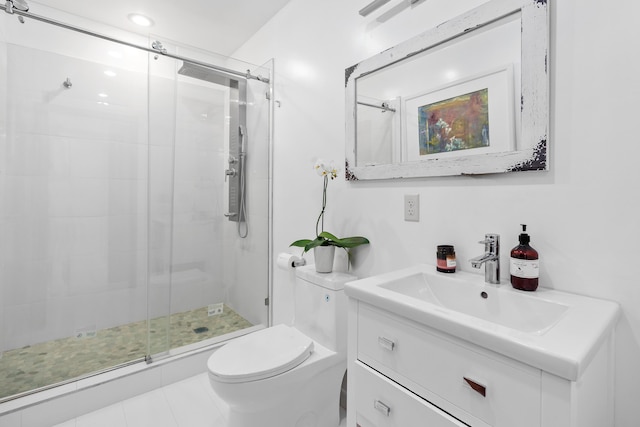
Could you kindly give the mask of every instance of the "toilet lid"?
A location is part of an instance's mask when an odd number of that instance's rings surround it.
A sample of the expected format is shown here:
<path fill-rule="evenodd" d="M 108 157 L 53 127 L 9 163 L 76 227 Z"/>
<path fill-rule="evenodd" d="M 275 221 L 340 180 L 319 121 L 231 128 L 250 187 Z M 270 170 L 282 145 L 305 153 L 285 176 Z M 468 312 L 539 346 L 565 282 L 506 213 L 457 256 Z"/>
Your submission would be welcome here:
<path fill-rule="evenodd" d="M 294 368 L 307 359 L 313 351 L 314 346 L 313 340 L 303 334 L 296 329 L 286 325 L 277 325 L 236 339 L 222 347 L 209 358 L 208 365 L 209 372 L 220 382 L 245 382 L 263 379 L 274 376 Z"/>

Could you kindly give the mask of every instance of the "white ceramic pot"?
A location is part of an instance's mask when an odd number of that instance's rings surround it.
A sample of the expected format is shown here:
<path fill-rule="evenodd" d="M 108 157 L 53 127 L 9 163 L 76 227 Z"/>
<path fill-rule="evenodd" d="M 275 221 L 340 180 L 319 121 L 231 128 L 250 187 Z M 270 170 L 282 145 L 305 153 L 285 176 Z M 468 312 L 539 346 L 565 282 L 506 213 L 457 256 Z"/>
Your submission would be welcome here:
<path fill-rule="evenodd" d="M 335 246 L 316 246 L 314 250 L 315 268 L 317 272 L 322 273 L 328 273 L 332 272 L 333 268 L 334 259 L 335 251 Z"/>

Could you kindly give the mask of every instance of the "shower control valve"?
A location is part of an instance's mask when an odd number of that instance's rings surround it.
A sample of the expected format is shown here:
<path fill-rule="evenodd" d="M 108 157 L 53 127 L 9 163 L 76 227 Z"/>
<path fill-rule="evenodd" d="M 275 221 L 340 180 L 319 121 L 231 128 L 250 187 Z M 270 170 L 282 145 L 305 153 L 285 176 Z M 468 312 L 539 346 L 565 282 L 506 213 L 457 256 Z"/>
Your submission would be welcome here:
<path fill-rule="evenodd" d="M 237 175 L 237 173 L 236 169 L 232 168 L 225 170 L 225 181 L 226 181 L 228 176 L 232 176 L 233 177 Z"/>
<path fill-rule="evenodd" d="M 233 156 L 229 156 L 228 161 L 229 165 L 238 163 L 238 158 L 237 158 Z"/>

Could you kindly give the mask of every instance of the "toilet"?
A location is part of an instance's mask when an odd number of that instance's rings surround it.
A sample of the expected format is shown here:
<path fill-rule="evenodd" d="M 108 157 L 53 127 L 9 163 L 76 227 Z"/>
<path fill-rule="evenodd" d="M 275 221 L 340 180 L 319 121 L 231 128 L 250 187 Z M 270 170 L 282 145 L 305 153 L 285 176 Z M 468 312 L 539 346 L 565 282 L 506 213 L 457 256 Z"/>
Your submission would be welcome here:
<path fill-rule="evenodd" d="M 296 268 L 295 301 L 295 317 L 293 326 L 278 325 L 249 334 L 231 341 L 212 354 L 207 363 L 210 384 L 216 393 L 229 407 L 228 427 L 337 427 L 339 423 L 341 384 L 346 371 L 347 327 L 347 310 L 343 284 L 357 278 L 352 275 L 338 272 L 326 273 L 317 273 L 313 265 Z"/>

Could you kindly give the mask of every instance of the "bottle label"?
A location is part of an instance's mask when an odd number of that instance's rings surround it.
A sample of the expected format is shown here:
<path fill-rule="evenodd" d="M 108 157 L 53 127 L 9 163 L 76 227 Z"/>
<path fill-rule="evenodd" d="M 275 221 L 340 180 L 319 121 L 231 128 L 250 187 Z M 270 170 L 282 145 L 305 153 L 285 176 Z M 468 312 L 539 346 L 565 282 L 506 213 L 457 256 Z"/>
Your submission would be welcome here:
<path fill-rule="evenodd" d="M 437 259 L 437 267 L 448 270 L 451 269 L 455 270 L 456 266 L 456 259 L 454 255 L 448 255 L 447 254 L 446 259 Z"/>
<path fill-rule="evenodd" d="M 521 278 L 530 279 L 539 278 L 539 260 L 531 260 L 519 259 L 511 257 L 510 260 L 510 275 Z"/>
<path fill-rule="evenodd" d="M 455 268 L 456 266 L 456 259 L 454 255 L 447 255 L 446 260 L 446 267 L 449 268 Z"/>

